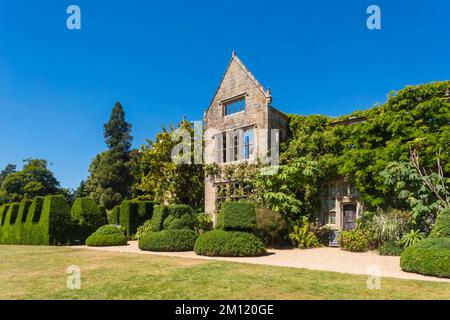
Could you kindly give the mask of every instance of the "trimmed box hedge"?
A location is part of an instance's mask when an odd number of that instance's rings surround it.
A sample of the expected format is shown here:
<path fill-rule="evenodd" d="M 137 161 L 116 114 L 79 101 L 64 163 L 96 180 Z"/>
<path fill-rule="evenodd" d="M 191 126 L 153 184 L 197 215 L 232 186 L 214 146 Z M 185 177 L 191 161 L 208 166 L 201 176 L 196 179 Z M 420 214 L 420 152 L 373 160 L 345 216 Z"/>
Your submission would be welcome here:
<path fill-rule="evenodd" d="M 200 235 L 194 245 L 194 250 L 198 255 L 213 256 L 236 257 L 243 257 L 260 256 L 266 254 L 266 246 L 260 239 L 251 233 L 236 231 L 213 230 Z"/>
<path fill-rule="evenodd" d="M 86 239 L 87 246 L 103 247 L 104 246 L 122 246 L 127 244 L 127 240 L 118 226 L 114 225 L 104 225 Z"/>
<path fill-rule="evenodd" d="M 400 262 L 401 269 L 408 272 L 413 272 L 425 275 L 440 277 L 450 278 L 450 238 L 427 238 L 414 245 L 411 246 L 405 249 L 401 255 Z"/>
<path fill-rule="evenodd" d="M 28 200 L 24 200 L 20 203 L 14 203 L 2 206 L 1 214 L 0 239 L 0 243 L 7 244 L 53 245 L 63 245 L 70 242 L 70 232 L 67 231 L 71 229 L 71 218 L 65 198 L 62 196 L 48 196 L 44 198 L 40 197 L 35 198 L 31 204 Z"/>
<path fill-rule="evenodd" d="M 113 208 L 110 214 L 109 222 L 112 224 L 119 225 L 120 225 L 120 206 L 117 206 Z"/>
<path fill-rule="evenodd" d="M 256 217 L 256 208 L 255 204 L 248 202 L 241 201 L 243 202 L 224 202 L 221 208 L 220 219 L 221 219 L 220 223 L 223 229 L 233 231 L 233 230 L 240 231 L 253 231 L 257 228 Z"/>
<path fill-rule="evenodd" d="M 162 205 L 155 205 L 154 208 L 152 220 L 151 225 L 151 229 L 156 232 L 163 230 L 163 226 L 164 222 L 168 215 L 168 210 L 166 206 Z"/>
<path fill-rule="evenodd" d="M 139 240 L 139 247 L 141 250 L 170 252 L 173 251 L 192 251 L 197 238 L 197 234 L 191 230 L 184 230 L 165 230 L 158 232 L 149 232 L 141 238 Z"/>
<path fill-rule="evenodd" d="M 87 197 L 77 198 L 72 206 L 71 211 L 71 215 L 73 219 L 74 225 L 73 235 L 74 239 L 78 240 L 83 243 L 85 242 L 86 238 L 94 232 L 100 227 L 106 223 L 104 216 L 105 212 L 102 212 L 100 208 L 94 200 L 94 199 Z"/>

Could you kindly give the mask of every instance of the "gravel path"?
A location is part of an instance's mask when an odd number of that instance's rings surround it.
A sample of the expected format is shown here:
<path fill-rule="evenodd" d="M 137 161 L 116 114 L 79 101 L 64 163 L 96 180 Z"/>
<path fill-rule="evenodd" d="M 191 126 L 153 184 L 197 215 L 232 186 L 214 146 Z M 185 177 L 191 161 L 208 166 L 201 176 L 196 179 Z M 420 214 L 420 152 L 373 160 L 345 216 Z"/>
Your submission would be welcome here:
<path fill-rule="evenodd" d="M 73 246 L 70 248 L 81 248 L 91 250 L 114 252 L 134 253 L 193 259 L 218 260 L 245 263 L 289 267 L 338 272 L 344 273 L 370 275 L 378 274 L 383 277 L 417 280 L 450 282 L 450 279 L 444 279 L 419 275 L 419 274 L 403 272 L 400 268 L 400 257 L 382 256 L 375 252 L 355 253 L 341 250 L 338 248 L 318 248 L 305 250 L 295 249 L 284 249 L 286 250 L 272 249 L 268 250 L 268 255 L 260 257 L 230 258 L 232 257 L 209 257 L 199 256 L 192 252 L 152 252 L 138 250 L 137 241 L 129 241 L 129 245 L 125 246 L 111 247 L 99 247 Z"/>

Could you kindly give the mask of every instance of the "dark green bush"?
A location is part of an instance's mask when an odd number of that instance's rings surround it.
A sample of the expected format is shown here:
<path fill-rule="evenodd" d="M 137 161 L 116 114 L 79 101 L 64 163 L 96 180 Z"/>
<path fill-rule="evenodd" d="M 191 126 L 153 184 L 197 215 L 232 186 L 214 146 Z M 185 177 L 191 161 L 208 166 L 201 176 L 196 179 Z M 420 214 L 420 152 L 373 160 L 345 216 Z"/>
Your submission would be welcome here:
<path fill-rule="evenodd" d="M 123 201 L 120 207 L 120 224 L 124 229 L 128 238 L 131 238 L 135 233 L 139 225 L 138 212 L 138 206 L 137 202 L 127 200 Z"/>
<path fill-rule="evenodd" d="M 191 230 L 187 230 L 164 230 L 160 232 L 149 232 L 145 235 L 139 239 L 139 247 L 141 250 L 154 251 L 163 251 L 167 252 L 172 251 L 190 251 L 193 249 L 197 236 L 195 232 Z"/>
<path fill-rule="evenodd" d="M 175 218 L 171 220 L 166 229 L 169 230 L 183 229 L 194 230 L 194 227 L 195 221 L 193 216 L 189 214 L 185 214 L 179 218 Z M 167 222 L 167 217 L 166 220 Z"/>
<path fill-rule="evenodd" d="M 166 206 L 162 205 L 155 205 L 154 207 L 152 221 L 151 227 L 153 231 L 157 232 L 162 230 L 164 221 L 168 215 L 168 211 Z"/>
<path fill-rule="evenodd" d="M 400 265 L 402 270 L 409 272 L 413 272 L 425 275 L 440 277 L 450 278 L 450 238 L 427 238 L 414 245 L 411 246 L 405 249 L 400 258 Z"/>
<path fill-rule="evenodd" d="M 235 257 L 256 256 L 260 256 L 266 254 L 266 248 L 263 242 L 257 237 L 251 233 L 235 231 L 213 230 L 200 235 L 195 243 L 194 250 L 198 255 L 213 256 L 226 256 Z"/>
<path fill-rule="evenodd" d="M 435 223 L 429 236 L 431 238 L 439 238 L 441 237 L 450 238 L 450 208 L 446 208 L 448 209 L 443 209 L 438 215 Z"/>
<path fill-rule="evenodd" d="M 340 247 L 344 250 L 355 252 L 366 252 L 369 247 L 369 235 L 367 231 L 361 230 L 352 230 L 350 231 L 343 231 L 339 233 L 338 239 L 340 243 Z"/>
<path fill-rule="evenodd" d="M 222 220 L 224 230 L 252 231 L 256 230 L 256 208 L 255 204 L 248 202 L 241 201 L 243 202 L 225 202 L 222 204 L 221 211 L 223 222 Z"/>
<path fill-rule="evenodd" d="M 167 206 L 168 212 L 168 214 L 175 217 L 176 218 L 180 218 L 184 215 L 190 215 L 192 216 L 194 212 L 192 208 L 188 205 L 182 204 L 175 204 Z"/>
<path fill-rule="evenodd" d="M 78 227 L 74 227 L 75 229 L 73 237 L 83 243 L 86 239 L 91 234 L 100 227 L 105 224 L 105 219 L 104 215 L 95 201 L 91 198 L 77 198 L 74 203 L 71 209 L 71 215 L 75 223 Z"/>
<path fill-rule="evenodd" d="M 153 215 L 153 213 L 155 202 L 151 201 L 137 201 L 138 205 L 138 226 L 139 226 L 145 223 L 146 221 L 151 219 Z"/>
<path fill-rule="evenodd" d="M 380 255 L 387 256 L 399 256 L 401 255 L 403 251 L 403 247 L 399 242 L 393 241 L 387 241 L 383 243 L 378 247 L 378 252 Z"/>
<path fill-rule="evenodd" d="M 86 239 L 86 244 L 89 246 L 121 246 L 127 244 L 127 240 L 123 233 L 122 234 L 121 228 L 114 225 L 105 225 L 101 227 L 94 233 Z"/>
<path fill-rule="evenodd" d="M 287 241 L 288 232 L 288 228 L 287 224 L 285 220 L 280 214 L 273 211 L 269 209 L 263 208 L 258 208 L 256 211 L 256 224 L 257 222 L 256 232 L 259 236 L 264 241 L 266 245 L 270 246 L 285 245 Z"/>
<path fill-rule="evenodd" d="M 119 225 L 120 225 L 120 206 L 117 206 L 113 208 L 110 214 L 109 222 L 112 224 Z"/>
<path fill-rule="evenodd" d="M 103 219 L 103 223 L 101 224 L 105 225 L 108 224 L 108 219 L 106 207 L 102 205 L 97 206 L 99 207 L 100 213 Z"/>

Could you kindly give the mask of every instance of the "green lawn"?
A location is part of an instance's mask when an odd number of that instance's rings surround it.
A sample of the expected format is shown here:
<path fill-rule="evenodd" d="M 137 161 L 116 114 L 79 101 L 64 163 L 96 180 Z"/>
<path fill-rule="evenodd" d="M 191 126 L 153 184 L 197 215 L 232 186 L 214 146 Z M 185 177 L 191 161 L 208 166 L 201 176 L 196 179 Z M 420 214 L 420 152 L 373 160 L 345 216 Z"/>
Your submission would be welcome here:
<path fill-rule="evenodd" d="M 0 299 L 450 299 L 450 283 L 442 283 L 391 279 L 383 278 L 380 290 L 369 290 L 366 285 L 367 277 L 329 272 L 213 261 L 185 259 L 122 253 L 112 253 L 60 247 L 0 246 Z M 66 290 L 66 268 L 71 265 L 76 265 L 81 268 L 82 290 Z"/>

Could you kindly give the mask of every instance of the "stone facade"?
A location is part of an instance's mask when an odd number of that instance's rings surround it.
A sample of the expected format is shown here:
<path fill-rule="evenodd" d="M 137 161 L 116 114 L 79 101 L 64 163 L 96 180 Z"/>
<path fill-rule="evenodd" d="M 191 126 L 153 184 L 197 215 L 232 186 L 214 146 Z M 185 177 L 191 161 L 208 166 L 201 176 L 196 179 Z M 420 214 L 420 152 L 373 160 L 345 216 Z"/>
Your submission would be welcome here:
<path fill-rule="evenodd" d="M 243 161 L 254 161 L 258 158 L 263 158 L 268 155 L 271 143 L 271 129 L 279 129 L 279 139 L 285 139 L 287 132 L 287 116 L 271 106 L 272 100 L 270 89 L 265 90 L 234 52 L 220 84 L 204 116 L 205 142 L 205 163 L 229 163 Z M 215 217 L 216 213 L 217 187 L 218 181 L 213 181 L 207 177 L 205 183 L 205 211 Z M 236 149 L 239 154 L 237 158 L 222 160 L 219 148 L 222 144 L 229 147 L 233 141 L 226 135 L 230 132 L 235 132 L 236 139 L 240 141 Z M 252 152 L 248 159 L 242 159 L 242 134 L 242 130 L 251 130 L 251 144 Z M 235 101 L 242 101 L 246 109 L 227 115 L 226 106 Z"/>
<path fill-rule="evenodd" d="M 288 125 L 288 119 L 285 114 L 272 107 L 272 98 L 270 89 L 265 89 L 256 79 L 237 56 L 234 52 L 221 81 L 221 82 L 209 106 L 204 115 L 205 143 L 205 155 L 204 160 L 206 164 L 217 163 L 221 164 L 245 161 L 256 161 L 256 159 L 265 159 L 271 149 L 271 138 L 275 137 L 278 143 L 282 142 L 287 137 Z M 362 211 L 362 205 L 358 200 L 357 192 L 342 178 L 331 179 L 322 188 L 320 213 L 318 211 L 318 220 L 321 224 L 328 225 L 335 230 L 345 230 L 354 228 L 358 217 Z M 215 222 L 220 198 L 218 194 L 218 188 L 233 182 L 205 177 L 205 211 L 213 216 Z M 242 136 L 246 131 L 251 130 L 252 134 L 250 139 L 252 148 L 251 157 L 245 158 L 245 140 Z M 343 121 L 330 124 L 332 125 L 349 125 L 366 120 L 362 118 L 353 118 Z M 278 130 L 278 134 L 274 136 L 271 133 L 272 128 Z M 232 149 L 231 156 L 225 155 L 225 150 Z M 236 109 L 233 104 L 236 100 L 240 108 Z M 228 106 L 233 105 L 233 112 L 229 112 Z"/>

